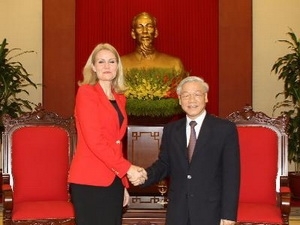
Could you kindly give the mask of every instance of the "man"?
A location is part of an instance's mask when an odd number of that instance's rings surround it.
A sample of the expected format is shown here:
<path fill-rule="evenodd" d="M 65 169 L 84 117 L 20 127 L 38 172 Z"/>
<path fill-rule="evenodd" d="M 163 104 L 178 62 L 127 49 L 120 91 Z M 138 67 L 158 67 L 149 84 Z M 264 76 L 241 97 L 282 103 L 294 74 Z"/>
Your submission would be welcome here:
<path fill-rule="evenodd" d="M 171 56 L 167 54 L 159 52 L 155 49 L 154 44 L 154 40 L 158 35 L 158 31 L 156 25 L 156 20 L 153 16 L 146 12 L 142 12 L 134 17 L 132 23 L 132 27 L 131 34 L 132 38 L 136 40 L 136 50 L 129 54 L 121 57 L 122 63 L 125 70 L 129 70 L 133 68 L 154 68 L 152 67 L 161 68 L 165 68 L 172 69 L 176 70 L 179 74 L 184 72 L 183 64 L 179 58 Z"/>
<path fill-rule="evenodd" d="M 235 124 L 226 120 L 216 117 L 207 113 L 205 107 L 208 100 L 208 84 L 203 79 L 194 76 L 190 76 L 183 79 L 177 87 L 177 93 L 181 107 L 186 112 L 186 117 L 171 123 L 167 124 L 164 128 L 158 160 L 147 169 L 148 176 L 148 180 L 141 178 L 140 184 L 144 183 L 143 187 L 157 182 L 168 176 L 170 180 L 168 195 L 169 202 L 167 209 L 167 225 L 231 225 L 235 224 L 237 213 L 240 176 L 239 147 L 237 130 Z M 195 140 L 195 146 L 189 156 L 187 149 L 192 145 Z M 190 121 L 196 122 L 195 129 L 189 126 Z M 190 139 L 191 133 L 197 136 Z"/>

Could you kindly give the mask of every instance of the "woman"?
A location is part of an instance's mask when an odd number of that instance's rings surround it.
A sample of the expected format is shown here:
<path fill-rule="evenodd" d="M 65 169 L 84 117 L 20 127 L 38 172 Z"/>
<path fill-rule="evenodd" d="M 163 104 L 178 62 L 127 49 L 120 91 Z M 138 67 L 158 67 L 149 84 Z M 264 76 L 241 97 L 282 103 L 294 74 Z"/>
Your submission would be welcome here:
<path fill-rule="evenodd" d="M 123 82 L 123 72 L 119 54 L 114 47 L 109 44 L 105 43 L 96 46 L 88 59 L 83 71 L 83 81 L 79 82 L 80 86 L 76 98 L 75 111 L 76 125 L 78 134 L 77 147 L 71 166 L 69 174 L 69 179 L 71 191 L 71 199 L 74 205 L 76 221 L 76 225 L 120 225 L 122 218 L 122 207 L 128 203 L 129 196 L 126 187 L 128 187 L 127 175 L 133 183 L 142 182 L 146 179 L 146 173 L 144 169 L 133 165 L 123 157 L 122 150 L 122 139 L 126 131 L 127 125 L 127 116 L 125 110 L 125 106 L 126 100 L 123 94 L 125 88 Z"/>

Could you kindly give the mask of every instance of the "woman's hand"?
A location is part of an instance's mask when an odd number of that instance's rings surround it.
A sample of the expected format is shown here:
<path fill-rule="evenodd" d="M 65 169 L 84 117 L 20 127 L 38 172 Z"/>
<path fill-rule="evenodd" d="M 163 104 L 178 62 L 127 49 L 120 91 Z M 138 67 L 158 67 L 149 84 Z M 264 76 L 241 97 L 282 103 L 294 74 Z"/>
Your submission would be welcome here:
<path fill-rule="evenodd" d="M 125 187 L 124 189 L 124 193 L 123 206 L 124 208 L 127 204 L 128 205 L 130 197 L 130 196 L 127 189 Z"/>

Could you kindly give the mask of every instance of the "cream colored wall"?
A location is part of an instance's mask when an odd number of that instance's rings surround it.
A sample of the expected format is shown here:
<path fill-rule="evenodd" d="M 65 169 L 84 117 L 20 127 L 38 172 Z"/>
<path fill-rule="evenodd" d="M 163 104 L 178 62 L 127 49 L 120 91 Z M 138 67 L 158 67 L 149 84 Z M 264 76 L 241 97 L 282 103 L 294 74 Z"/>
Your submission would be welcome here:
<path fill-rule="evenodd" d="M 300 39 L 300 0 L 253 0 L 253 106 L 256 111 L 261 111 L 265 112 L 272 117 L 272 107 L 276 102 L 275 95 L 283 90 L 283 82 L 278 80 L 275 74 L 270 72 L 275 60 L 288 52 L 287 46 L 283 43 L 277 42 L 278 40 L 289 38 L 286 34 L 291 27 Z M 293 165 L 290 165 L 290 170 L 294 170 Z M 274 116 L 278 116 L 277 112 Z"/>
<path fill-rule="evenodd" d="M 285 39 L 289 38 L 286 34 L 291 27 L 300 39 L 300 0 L 253 0 L 253 105 L 256 110 L 262 111 L 272 115 L 272 107 L 276 102 L 275 95 L 283 90 L 283 82 L 278 80 L 276 75 L 270 71 L 272 66 L 278 57 L 282 56 L 288 52 L 287 46 L 284 43 L 276 42 L 281 39 Z"/>
<path fill-rule="evenodd" d="M 25 54 L 14 59 L 21 62 L 29 74 L 32 74 L 31 79 L 36 83 L 42 83 L 42 0 L 28 0 L 24 1 L 16 0 L 0 0 L 0 38 L 1 44 L 4 38 L 6 38 L 8 43 L 8 48 L 20 48 L 23 50 L 32 50 L 36 53 Z M 42 89 L 41 85 L 38 89 L 32 88 L 28 89 L 30 96 L 26 96 L 27 99 L 35 103 L 42 102 Z M 11 54 L 12 57 L 15 54 Z"/>

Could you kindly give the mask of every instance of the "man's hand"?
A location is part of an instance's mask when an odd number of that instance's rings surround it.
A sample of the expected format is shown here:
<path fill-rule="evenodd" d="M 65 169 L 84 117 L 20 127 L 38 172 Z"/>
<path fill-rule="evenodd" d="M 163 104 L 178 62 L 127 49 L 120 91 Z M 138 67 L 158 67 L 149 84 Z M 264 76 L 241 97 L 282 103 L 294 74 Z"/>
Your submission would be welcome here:
<path fill-rule="evenodd" d="M 221 219 L 220 224 L 221 225 L 235 225 L 236 223 L 237 222 L 229 220 L 223 219 Z"/>
<path fill-rule="evenodd" d="M 135 186 L 137 186 L 143 184 L 147 178 L 147 173 L 144 168 L 137 166 L 133 165 L 132 164 L 127 172 L 127 176 L 130 182 Z"/>

